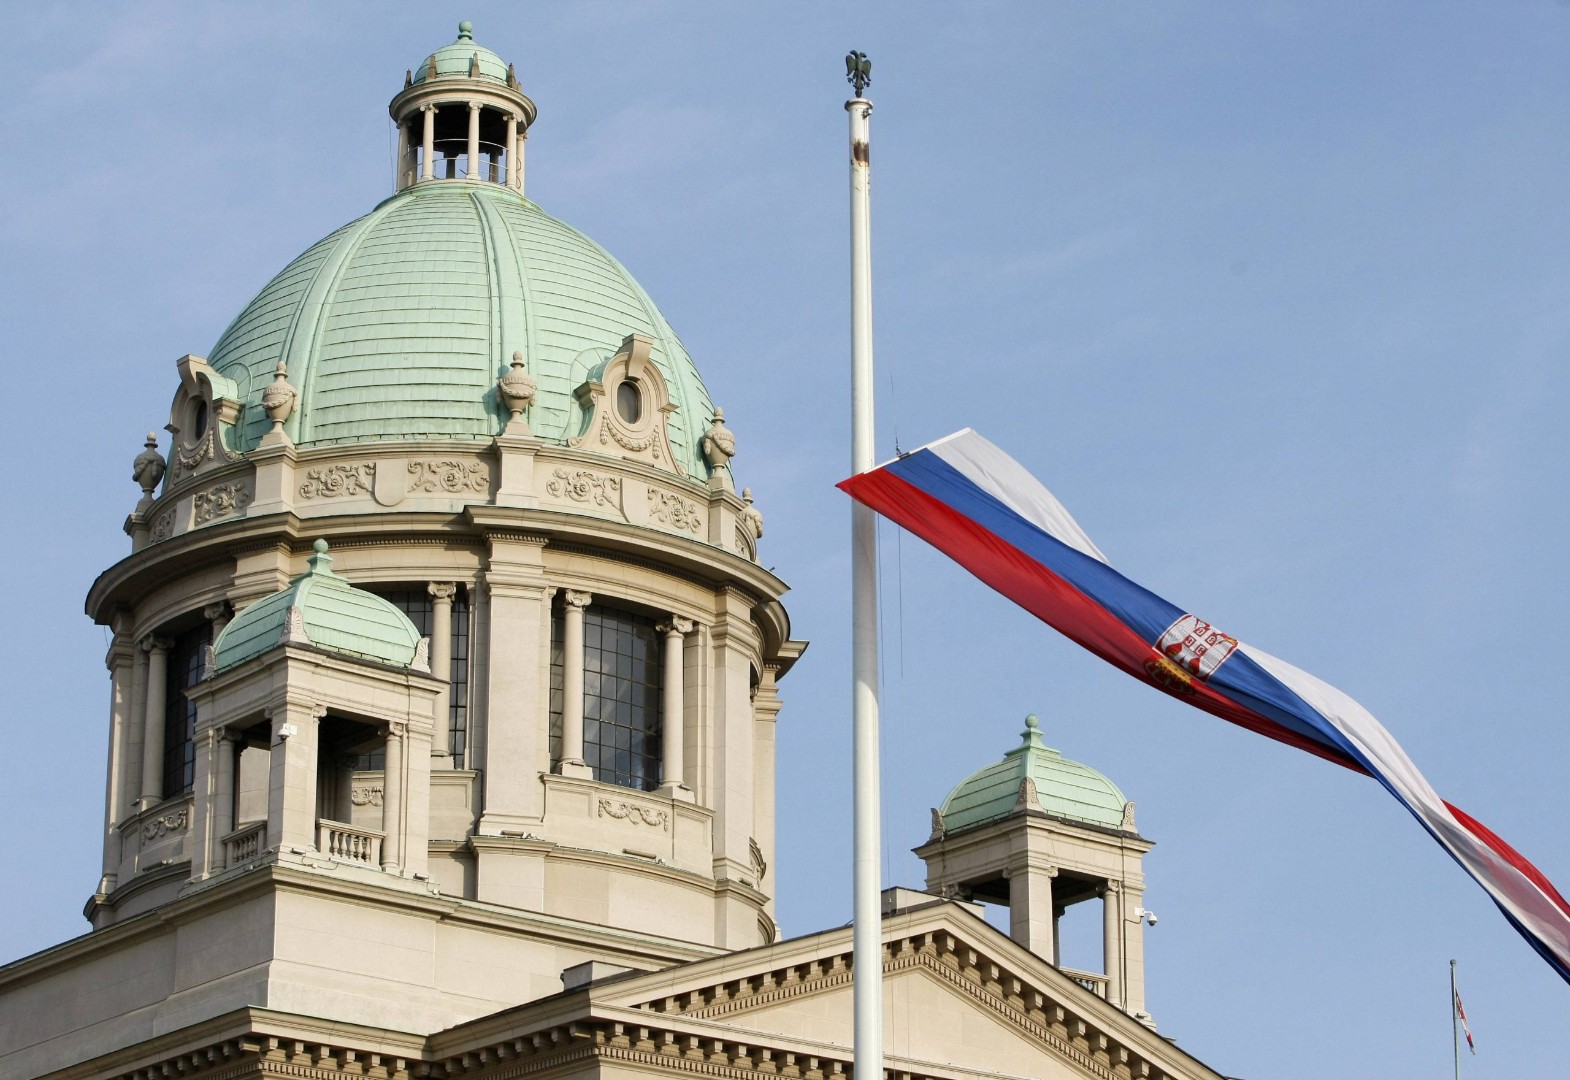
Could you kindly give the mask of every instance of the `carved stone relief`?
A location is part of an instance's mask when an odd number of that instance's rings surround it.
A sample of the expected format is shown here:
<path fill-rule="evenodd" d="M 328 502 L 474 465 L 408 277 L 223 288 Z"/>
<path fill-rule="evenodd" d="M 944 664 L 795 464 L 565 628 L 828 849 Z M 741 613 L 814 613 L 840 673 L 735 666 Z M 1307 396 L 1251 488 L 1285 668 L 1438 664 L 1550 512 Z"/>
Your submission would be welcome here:
<path fill-rule="evenodd" d="M 356 806 L 383 806 L 383 788 L 379 785 L 367 785 L 365 786 L 353 786 L 351 790 L 351 802 Z"/>
<path fill-rule="evenodd" d="M 659 828 L 663 831 L 669 831 L 669 813 L 662 809 L 654 809 L 627 802 L 617 802 L 604 798 L 599 798 L 597 810 L 598 815 Z"/>
<path fill-rule="evenodd" d="M 679 531 L 689 531 L 696 534 L 702 530 L 703 522 L 696 504 L 678 495 L 650 488 L 648 492 L 648 514 L 651 521 L 666 525 Z"/>
<path fill-rule="evenodd" d="M 586 469 L 571 469 L 556 466 L 546 486 L 547 493 L 554 497 L 565 498 L 578 503 L 599 506 L 607 506 L 621 511 L 621 484 L 619 479 L 613 476 L 600 474 Z"/>
<path fill-rule="evenodd" d="M 299 497 L 306 499 L 367 495 L 371 494 L 374 482 L 376 466 L 374 462 L 352 462 L 315 467 L 307 470 L 305 481 L 299 486 Z"/>
<path fill-rule="evenodd" d="M 768 865 L 755 838 L 749 838 L 749 855 L 751 864 L 756 880 L 761 883 L 767 873 Z"/>
<path fill-rule="evenodd" d="M 490 477 L 486 464 L 452 459 L 434 459 L 430 460 L 412 461 L 408 464 L 408 491 L 431 493 L 440 492 L 458 494 L 470 492 L 483 494 L 489 491 Z"/>
<path fill-rule="evenodd" d="M 171 507 L 159 515 L 153 524 L 151 532 L 151 540 L 156 543 L 167 539 L 173 534 L 174 514 L 174 508 Z"/>
<path fill-rule="evenodd" d="M 188 815 L 187 811 L 183 809 L 178 811 L 160 816 L 142 825 L 142 835 L 144 840 L 154 840 L 167 835 L 184 831 L 187 825 Z"/>
<path fill-rule="evenodd" d="M 220 484 L 195 494 L 193 502 L 194 508 L 194 523 L 198 526 L 240 513 L 251 500 L 251 494 L 247 484 L 241 480 Z"/>

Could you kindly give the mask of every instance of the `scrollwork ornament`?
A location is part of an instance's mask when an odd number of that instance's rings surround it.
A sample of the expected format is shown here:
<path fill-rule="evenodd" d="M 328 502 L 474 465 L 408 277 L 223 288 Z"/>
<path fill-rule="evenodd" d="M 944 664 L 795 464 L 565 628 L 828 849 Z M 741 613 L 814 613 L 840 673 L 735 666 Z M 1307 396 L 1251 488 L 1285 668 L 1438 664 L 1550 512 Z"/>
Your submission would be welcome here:
<path fill-rule="evenodd" d="M 365 785 L 351 787 L 351 803 L 356 806 L 381 806 L 383 802 L 383 788 L 379 785 Z"/>
<path fill-rule="evenodd" d="M 697 533 L 702 529 L 702 522 L 696 504 L 679 496 L 651 488 L 648 492 L 648 507 L 649 517 L 656 522 L 668 525 L 676 530 Z"/>
<path fill-rule="evenodd" d="M 193 499 L 195 525 L 201 525 L 238 513 L 250 502 L 251 496 L 245 483 L 237 481 L 218 485 L 208 490 L 196 493 Z"/>
<path fill-rule="evenodd" d="M 368 495 L 372 493 L 376 466 L 374 462 L 350 462 L 317 467 L 307 470 L 305 481 L 299 486 L 299 496 L 306 499 Z"/>
<path fill-rule="evenodd" d="M 409 479 L 407 490 L 413 492 L 461 494 L 470 492 L 485 493 L 489 490 L 490 478 L 489 470 L 483 463 L 449 459 L 411 461 L 408 466 Z"/>
<path fill-rule="evenodd" d="M 154 522 L 150 534 L 152 542 L 158 542 L 168 539 L 173 534 L 174 510 L 171 508 L 164 511 Z"/>
<path fill-rule="evenodd" d="M 142 825 L 142 835 L 145 840 L 155 840 L 166 835 L 183 831 L 187 824 L 187 810 L 182 810 L 162 815 Z"/>
<path fill-rule="evenodd" d="M 563 467 L 556 467 L 553 471 L 551 480 L 546 483 L 546 491 L 554 497 L 564 497 L 576 502 L 601 506 L 620 506 L 620 481 L 617 477 L 603 475 L 584 469 L 569 470 Z"/>

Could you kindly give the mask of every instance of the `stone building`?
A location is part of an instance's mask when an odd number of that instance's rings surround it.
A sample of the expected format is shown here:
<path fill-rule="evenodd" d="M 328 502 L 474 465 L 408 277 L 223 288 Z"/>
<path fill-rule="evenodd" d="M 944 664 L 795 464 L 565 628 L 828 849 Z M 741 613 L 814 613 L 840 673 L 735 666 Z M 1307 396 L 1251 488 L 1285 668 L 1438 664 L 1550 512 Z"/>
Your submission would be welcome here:
<path fill-rule="evenodd" d="M 525 198 L 524 146 L 537 110 L 509 66 L 462 27 L 457 40 L 412 67 L 390 105 L 399 138 L 394 195 L 290 262 L 237 317 L 207 355 L 180 358 L 164 449 L 152 434 L 133 468 L 143 496 L 125 523 L 132 550 L 92 584 L 87 612 L 112 632 L 102 875 L 85 909 L 93 932 L 0 968 L 0 1075 L 86 1078 L 731 1075 L 765 1073 L 816 1080 L 850 1071 L 850 929 L 782 940 L 773 915 L 778 684 L 803 654 L 781 600 L 785 584 L 757 562 L 764 519 L 731 475 L 736 442 L 686 351 L 645 292 L 606 251 Z M 1128 804 L 1109 780 L 1046 749 L 1032 720 L 1021 747 L 962 783 L 934 816 L 927 892 L 889 890 L 884 903 L 890 1070 L 904 1076 L 1214 1077 L 1156 1033 L 1143 1004 L 1141 839 Z M 1056 922 L 1067 906 L 1098 898 L 1104 907 L 1104 972 L 1059 969 Z M 1011 935 L 978 918 L 976 901 L 1009 905 Z"/>

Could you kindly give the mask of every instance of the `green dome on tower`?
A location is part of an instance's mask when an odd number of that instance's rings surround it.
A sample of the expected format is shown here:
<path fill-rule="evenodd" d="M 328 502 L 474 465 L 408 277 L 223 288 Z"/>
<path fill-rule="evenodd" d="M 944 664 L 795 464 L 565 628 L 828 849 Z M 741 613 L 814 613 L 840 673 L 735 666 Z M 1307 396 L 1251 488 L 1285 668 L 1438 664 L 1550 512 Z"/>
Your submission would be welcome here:
<path fill-rule="evenodd" d="M 327 541 L 317 539 L 307 571 L 294 578 L 286 588 L 247 607 L 226 626 L 214 644 L 214 667 L 220 672 L 262 654 L 290 639 L 328 651 L 398 667 L 409 667 L 416 659 L 421 635 L 409 618 L 390 601 L 354 586 L 331 570 Z M 298 612 L 298 623 L 291 628 L 291 612 Z"/>
<path fill-rule="evenodd" d="M 473 42 L 473 25 L 466 20 L 459 23 L 459 37 L 452 43 L 432 53 L 411 72 L 413 84 L 421 83 L 428 77 L 431 65 L 434 60 L 437 77 L 454 76 L 467 77 L 470 73 L 472 63 L 478 62 L 480 76 L 507 82 L 507 64 L 494 52 Z"/>
<path fill-rule="evenodd" d="M 1008 752 L 1003 759 L 974 773 L 952 790 L 940 809 L 945 834 L 997 821 L 1014 813 L 1020 801 L 1022 781 L 1028 779 L 1033 782 L 1037 805 L 1033 808 L 1060 819 L 1124 832 L 1126 798 L 1110 779 L 1086 765 L 1068 759 L 1042 742 L 1037 718 L 1028 715 L 1021 745 Z"/>
<path fill-rule="evenodd" d="M 252 451 L 270 426 L 258 399 L 282 359 L 300 398 L 286 429 L 297 447 L 378 440 L 489 440 L 503 430 L 510 414 L 498 401 L 496 383 L 516 351 L 539 388 L 527 421 L 537 437 L 560 443 L 580 433 L 586 416 L 573 392 L 634 333 L 652 338 L 651 359 L 667 383 L 675 410 L 667 424 L 673 452 L 690 477 L 706 475 L 700 444 L 713 407 L 693 361 L 648 295 L 618 261 L 593 241 L 502 184 L 457 182 L 417 183 L 312 246 L 271 280 L 220 337 L 207 362 L 236 386 L 245 408 L 235 432 L 235 451 Z"/>

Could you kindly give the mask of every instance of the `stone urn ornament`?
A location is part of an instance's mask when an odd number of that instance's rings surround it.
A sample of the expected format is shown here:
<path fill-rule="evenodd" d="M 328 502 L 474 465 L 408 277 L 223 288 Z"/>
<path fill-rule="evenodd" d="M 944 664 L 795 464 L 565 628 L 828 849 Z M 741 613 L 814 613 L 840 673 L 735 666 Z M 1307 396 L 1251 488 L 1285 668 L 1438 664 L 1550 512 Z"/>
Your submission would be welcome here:
<path fill-rule="evenodd" d="M 738 515 L 738 519 L 752 534 L 754 540 L 761 540 L 764 534 L 763 515 L 754 505 L 752 492 L 750 488 L 744 488 L 742 494 L 744 506 Z"/>
<path fill-rule="evenodd" d="M 702 437 L 701 446 L 704 458 L 711 472 L 711 478 L 718 478 L 728 490 L 730 485 L 728 473 L 726 467 L 736 452 L 735 434 L 725 424 L 723 408 L 715 407 L 711 424 Z"/>
<path fill-rule="evenodd" d="M 528 436 L 532 433 L 522 414 L 532 404 L 537 392 L 537 384 L 524 368 L 523 353 L 516 350 L 512 356 L 510 369 L 498 379 L 497 386 L 503 405 L 509 410 L 511 417 L 502 434 L 513 436 Z"/>
<path fill-rule="evenodd" d="M 153 493 L 163 478 L 166 470 L 166 463 L 162 454 L 158 451 L 156 433 L 149 431 L 143 449 L 133 461 L 133 479 L 141 488 L 143 493 L 135 511 L 140 514 L 150 507 L 153 501 Z"/>
<path fill-rule="evenodd" d="M 284 423 L 292 413 L 298 401 L 298 392 L 287 380 L 286 363 L 280 359 L 275 370 L 273 382 L 267 385 L 261 396 L 262 408 L 273 425 L 263 440 L 263 444 L 288 443 L 288 437 L 283 430 Z"/>

